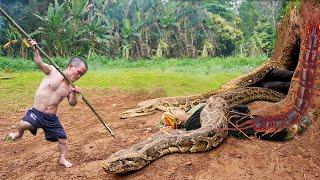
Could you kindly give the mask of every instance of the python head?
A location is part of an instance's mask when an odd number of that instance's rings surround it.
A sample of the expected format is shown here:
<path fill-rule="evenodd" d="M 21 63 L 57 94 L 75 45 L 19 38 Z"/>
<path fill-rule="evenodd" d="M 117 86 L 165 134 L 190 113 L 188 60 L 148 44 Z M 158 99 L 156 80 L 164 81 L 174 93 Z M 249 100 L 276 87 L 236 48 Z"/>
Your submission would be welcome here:
<path fill-rule="evenodd" d="M 128 111 L 123 112 L 120 114 L 120 118 L 123 119 L 125 119 L 131 117 L 135 117 L 134 113 L 132 113 L 132 112 L 128 110 Z"/>
<path fill-rule="evenodd" d="M 136 117 L 148 115 L 155 113 L 155 107 L 152 105 L 147 105 L 149 106 L 139 107 L 141 108 L 131 109 L 127 110 L 120 114 L 120 118 L 123 119 L 134 117 Z"/>
<path fill-rule="evenodd" d="M 116 153 L 111 156 L 104 162 L 103 167 L 104 170 L 109 173 L 125 173 L 138 170 L 150 163 L 150 162 L 151 161 L 147 160 L 147 156 L 143 155 L 140 153 L 135 152 L 131 152 L 127 150 L 124 149 Z"/>

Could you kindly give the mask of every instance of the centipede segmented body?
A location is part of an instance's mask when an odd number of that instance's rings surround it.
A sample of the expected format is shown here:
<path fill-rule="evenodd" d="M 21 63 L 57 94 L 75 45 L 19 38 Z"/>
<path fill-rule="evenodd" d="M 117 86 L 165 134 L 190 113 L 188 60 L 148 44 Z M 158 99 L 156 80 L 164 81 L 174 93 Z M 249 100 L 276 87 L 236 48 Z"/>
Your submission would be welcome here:
<path fill-rule="evenodd" d="M 311 119 L 308 115 L 308 109 L 312 107 L 313 103 L 313 97 L 320 94 L 315 87 L 320 81 L 316 79 L 317 75 L 317 70 L 320 69 L 319 64 L 320 38 L 320 11 L 315 13 L 307 9 L 303 9 L 303 16 L 306 21 L 305 27 L 306 32 L 302 34 L 302 38 L 305 38 L 300 51 L 299 62 L 296 72 L 296 76 L 291 80 L 297 82 L 298 87 L 296 89 L 292 88 L 291 97 L 287 97 L 284 101 L 288 100 L 277 113 L 273 115 L 253 115 L 253 118 L 246 121 L 240 120 L 236 123 L 237 127 L 242 130 L 247 130 L 252 128 L 255 133 L 274 134 L 286 128 L 289 128 L 296 124 L 301 127 L 305 127 L 311 123 Z"/>

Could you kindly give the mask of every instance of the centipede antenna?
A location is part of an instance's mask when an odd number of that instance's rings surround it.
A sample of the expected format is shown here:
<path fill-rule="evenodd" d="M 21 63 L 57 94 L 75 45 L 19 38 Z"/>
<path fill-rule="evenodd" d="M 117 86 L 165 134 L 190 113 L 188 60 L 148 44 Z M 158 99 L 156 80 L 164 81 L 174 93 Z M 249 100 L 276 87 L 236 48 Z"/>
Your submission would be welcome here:
<path fill-rule="evenodd" d="M 234 124 L 230 121 L 227 123 L 229 123 L 234 127 L 240 132 L 247 138 L 251 141 L 253 141 L 247 134 L 240 129 Z"/>
<path fill-rule="evenodd" d="M 229 111 L 235 114 L 241 115 L 246 117 L 255 118 L 251 115 L 250 115 L 243 113 L 235 111 Z"/>

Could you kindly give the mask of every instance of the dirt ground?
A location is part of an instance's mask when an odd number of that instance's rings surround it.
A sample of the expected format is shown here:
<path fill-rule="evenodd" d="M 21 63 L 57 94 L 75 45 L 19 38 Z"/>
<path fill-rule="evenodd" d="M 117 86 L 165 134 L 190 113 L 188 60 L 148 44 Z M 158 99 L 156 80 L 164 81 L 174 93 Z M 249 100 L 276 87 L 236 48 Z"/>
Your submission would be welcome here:
<path fill-rule="evenodd" d="M 124 175 L 106 174 L 102 168 L 103 162 L 112 154 L 123 148 L 127 148 L 157 132 L 157 126 L 162 112 L 151 115 L 137 118 L 119 119 L 120 112 L 136 106 L 138 102 L 155 97 L 162 96 L 161 92 L 138 92 L 134 93 L 116 90 L 90 90 L 86 92 L 88 98 L 95 108 L 113 130 L 117 138 L 113 139 L 106 131 L 87 106 L 82 101 L 75 107 L 69 107 L 65 101 L 59 106 L 58 115 L 69 137 L 69 150 L 68 157 L 70 161 L 74 163 L 74 167 L 66 169 L 58 165 L 57 161 L 59 153 L 57 144 L 45 140 L 43 131 L 39 130 L 37 136 L 32 136 L 28 131 L 23 138 L 15 142 L 7 142 L 3 140 L 9 132 L 14 131 L 17 124 L 27 109 L 23 108 L 18 112 L 8 112 L 2 103 L 0 113 L 0 179 L 320 179 L 320 150 L 319 129 L 315 124 L 302 135 L 293 140 L 286 142 L 273 142 L 258 140 L 251 141 L 247 140 L 240 140 L 229 136 L 222 145 L 211 151 L 203 153 L 188 153 L 167 155 L 155 161 L 140 171 Z"/>

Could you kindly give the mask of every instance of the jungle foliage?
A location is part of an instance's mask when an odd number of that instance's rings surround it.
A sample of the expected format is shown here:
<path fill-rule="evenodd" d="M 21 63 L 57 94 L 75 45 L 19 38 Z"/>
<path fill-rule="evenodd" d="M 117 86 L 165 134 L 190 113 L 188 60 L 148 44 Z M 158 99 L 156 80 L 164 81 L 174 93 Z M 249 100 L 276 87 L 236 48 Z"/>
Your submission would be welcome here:
<path fill-rule="evenodd" d="M 113 59 L 122 58 L 126 59 L 173 58 L 190 57 L 188 58 L 238 55 L 243 56 L 269 56 L 272 52 L 276 35 L 276 24 L 281 18 L 287 3 L 283 0 L 258 1 L 246 0 L 205 0 L 201 1 L 193 0 L 183 1 L 171 0 L 51 0 L 1 0 L 0 4 L 33 38 L 37 40 L 49 55 L 63 57 L 78 55 L 89 59 L 96 56 L 106 56 Z M 27 57 L 28 53 L 24 44 L 24 40 L 7 22 L 4 17 L 0 16 L 0 40 L 1 46 L 0 51 L 1 55 Z"/>

